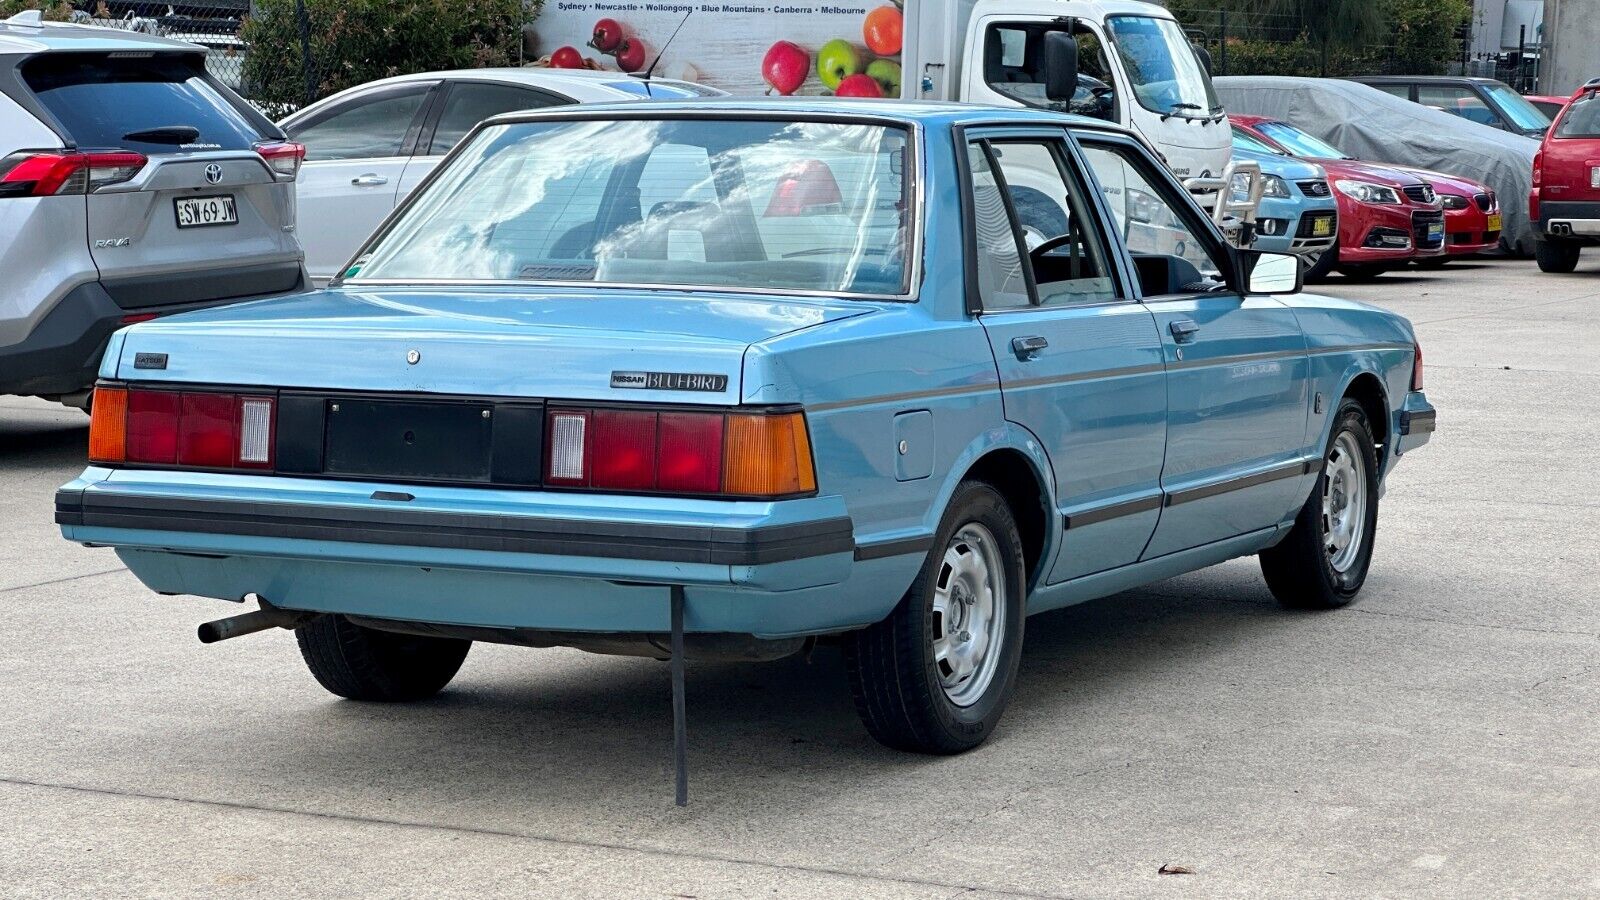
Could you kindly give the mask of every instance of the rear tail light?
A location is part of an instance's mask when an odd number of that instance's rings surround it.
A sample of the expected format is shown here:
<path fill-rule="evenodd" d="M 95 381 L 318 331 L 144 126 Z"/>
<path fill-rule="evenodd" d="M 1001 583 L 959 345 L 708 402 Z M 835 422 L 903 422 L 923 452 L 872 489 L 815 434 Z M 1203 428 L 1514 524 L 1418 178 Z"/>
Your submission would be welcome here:
<path fill-rule="evenodd" d="M 23 151 L 0 159 L 0 197 L 44 196 L 84 194 L 101 187 L 131 180 L 145 165 L 148 159 L 142 154 L 130 152 L 35 152 Z"/>
<path fill-rule="evenodd" d="M 305 155 L 305 148 L 302 144 L 290 142 L 276 142 L 256 145 L 256 149 L 270 168 L 277 174 L 292 178 L 296 176 L 301 163 Z"/>
<path fill-rule="evenodd" d="M 1542 184 L 1542 176 L 1543 150 L 1536 152 L 1533 163 L 1532 182 L 1533 189 L 1539 189 Z"/>
<path fill-rule="evenodd" d="M 1423 367 L 1423 354 L 1419 343 L 1414 345 L 1414 367 L 1411 382 L 1411 391 L 1422 391 L 1424 386 Z"/>
<path fill-rule="evenodd" d="M 266 469 L 271 467 L 275 403 L 274 398 L 211 392 L 195 392 L 97 387 L 93 401 L 90 437 L 90 461 L 104 463 L 131 462 L 215 469 Z"/>
<path fill-rule="evenodd" d="M 546 485 L 626 492 L 656 492 L 754 498 L 791 496 L 815 491 L 814 466 L 803 413 L 793 412 L 778 414 L 558 408 L 547 413 Z"/>

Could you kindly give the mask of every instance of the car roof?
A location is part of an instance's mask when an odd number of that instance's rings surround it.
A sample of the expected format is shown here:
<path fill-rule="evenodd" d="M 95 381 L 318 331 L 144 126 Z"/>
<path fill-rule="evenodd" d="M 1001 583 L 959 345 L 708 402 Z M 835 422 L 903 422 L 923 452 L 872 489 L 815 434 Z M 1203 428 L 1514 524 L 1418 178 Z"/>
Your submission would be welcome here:
<path fill-rule="evenodd" d="M 894 122 L 952 127 L 1028 123 L 1062 125 L 1125 133 L 1126 129 L 1098 119 L 1023 107 L 991 106 L 961 102 L 839 98 L 757 98 L 728 96 L 700 98 L 693 100 L 663 100 L 650 103 L 647 108 L 625 103 L 599 103 L 506 113 L 495 117 L 491 121 L 533 120 L 555 116 L 604 118 L 610 113 L 623 113 L 630 116 L 714 112 L 725 115 L 751 114 L 767 116 L 824 117 L 860 117 Z"/>
<path fill-rule="evenodd" d="M 198 45 L 124 29 L 63 22 L 41 22 L 26 12 L 0 21 L 0 54 L 35 54 L 54 51 L 79 52 L 141 50 L 177 51 L 203 53 L 206 49 Z"/>
<path fill-rule="evenodd" d="M 635 95 L 634 87 L 646 84 L 661 84 L 699 91 L 716 90 L 705 86 L 679 80 L 653 77 L 647 81 L 640 77 L 611 70 L 562 69 L 543 67 L 490 67 L 484 68 L 431 71 L 401 75 L 366 83 L 359 87 L 416 81 L 447 80 L 487 80 L 560 90 L 564 88 L 605 89 L 609 87 L 625 87 L 624 93 Z"/>
<path fill-rule="evenodd" d="M 1367 83 L 1458 83 L 1468 82 L 1479 84 L 1501 84 L 1497 79 L 1480 76 L 1428 76 L 1420 75 L 1416 76 L 1394 75 L 1368 75 L 1364 76 L 1348 76 L 1346 80 Z"/>

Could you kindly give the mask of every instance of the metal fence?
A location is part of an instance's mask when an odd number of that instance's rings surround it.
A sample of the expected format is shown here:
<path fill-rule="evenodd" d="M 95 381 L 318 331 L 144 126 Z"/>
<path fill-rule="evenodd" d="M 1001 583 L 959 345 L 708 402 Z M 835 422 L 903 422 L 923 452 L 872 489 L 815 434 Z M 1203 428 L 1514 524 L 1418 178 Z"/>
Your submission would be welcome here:
<path fill-rule="evenodd" d="M 228 86 L 243 93 L 242 77 L 246 47 L 239 37 L 240 28 L 249 10 L 249 0 L 190 0 L 186 2 L 125 2 L 121 0 L 94 0 L 94 2 L 75 2 L 71 17 L 73 21 L 171 38 L 201 45 L 207 49 L 207 70 Z"/>
<path fill-rule="evenodd" d="M 1418 59 L 1417 48 L 1408 48 L 1397 41 L 1354 44 L 1312 37 L 1301 19 L 1290 14 L 1244 13 L 1235 10 L 1182 8 L 1178 15 L 1190 39 L 1210 52 L 1214 72 L 1219 75 L 1245 75 L 1260 74 L 1335 77 L 1353 75 L 1405 75 L 1446 74 L 1452 65 L 1450 60 Z M 1458 67 L 1466 61 L 1464 47 L 1452 60 Z"/>

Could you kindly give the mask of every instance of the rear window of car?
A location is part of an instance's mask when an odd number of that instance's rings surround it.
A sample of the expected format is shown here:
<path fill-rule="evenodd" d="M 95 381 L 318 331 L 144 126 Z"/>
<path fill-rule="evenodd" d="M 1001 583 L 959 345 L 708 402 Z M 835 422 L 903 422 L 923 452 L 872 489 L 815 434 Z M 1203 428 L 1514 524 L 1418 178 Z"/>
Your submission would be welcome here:
<path fill-rule="evenodd" d="M 23 79 L 40 102 L 61 122 L 73 142 L 83 149 L 119 148 L 151 153 L 212 149 L 246 149 L 264 138 L 254 123 L 204 77 L 200 60 L 156 55 L 134 57 L 58 52 L 31 60 L 22 67 Z M 150 130 L 186 126 L 199 131 L 193 142 L 169 137 L 151 139 Z"/>
<path fill-rule="evenodd" d="M 1557 138 L 1600 138 L 1600 96 L 1589 94 L 1570 104 L 1557 131 Z"/>

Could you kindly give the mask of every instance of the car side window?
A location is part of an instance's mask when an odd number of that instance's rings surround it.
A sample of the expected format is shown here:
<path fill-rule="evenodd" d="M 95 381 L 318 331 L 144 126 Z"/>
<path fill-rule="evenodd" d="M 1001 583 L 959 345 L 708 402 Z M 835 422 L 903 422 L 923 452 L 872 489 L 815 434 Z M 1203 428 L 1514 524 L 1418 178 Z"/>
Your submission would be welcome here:
<path fill-rule="evenodd" d="M 1417 103 L 1430 106 L 1477 123 L 1500 128 L 1499 117 L 1475 91 L 1464 87 L 1426 84 L 1418 86 Z"/>
<path fill-rule="evenodd" d="M 1174 189 L 1158 176 L 1148 158 L 1127 145 L 1083 142 L 1083 152 L 1114 215 L 1115 221 L 1133 258 L 1144 296 L 1200 292 L 1214 287 L 1221 280 L 1220 244 L 1199 230 L 1210 227 L 1190 206 L 1186 199 L 1174 197 Z"/>
<path fill-rule="evenodd" d="M 570 102 L 558 96 L 514 85 L 473 82 L 458 82 L 451 85 L 436 126 L 426 155 L 441 155 L 447 152 L 480 121 L 502 113 L 560 105 Z"/>
<path fill-rule="evenodd" d="M 1039 304 L 1044 306 L 1104 303 L 1117 298 L 1116 286 L 1111 277 L 1104 239 L 1081 191 L 1065 176 L 1060 163 L 1060 142 L 1043 140 L 995 140 L 988 143 L 989 156 L 998 169 L 1023 238 Z"/>
<path fill-rule="evenodd" d="M 1410 84 L 1381 83 L 1368 85 L 1378 90 L 1392 95 L 1401 99 L 1410 100 L 1411 88 Z"/>
<path fill-rule="evenodd" d="M 401 155 L 407 132 L 431 90 L 432 84 L 419 84 L 414 89 L 385 91 L 376 96 L 354 99 L 304 124 L 290 128 L 289 137 L 305 145 L 307 161 L 393 157 Z"/>
<path fill-rule="evenodd" d="M 968 144 L 968 161 L 971 180 L 972 231 L 976 249 L 975 272 L 980 300 L 985 310 L 1027 308 L 1031 303 L 1017 239 L 995 171 L 984 148 L 978 144 Z"/>

